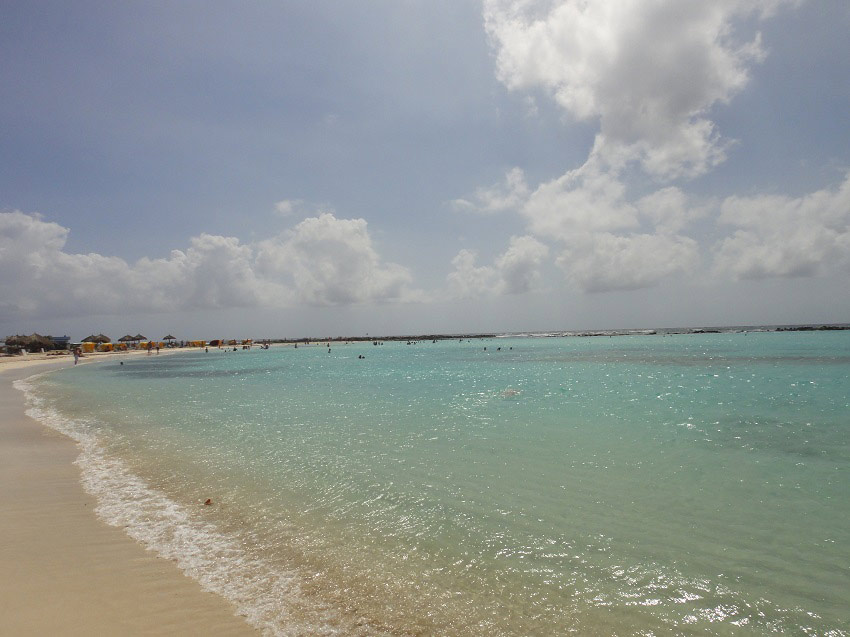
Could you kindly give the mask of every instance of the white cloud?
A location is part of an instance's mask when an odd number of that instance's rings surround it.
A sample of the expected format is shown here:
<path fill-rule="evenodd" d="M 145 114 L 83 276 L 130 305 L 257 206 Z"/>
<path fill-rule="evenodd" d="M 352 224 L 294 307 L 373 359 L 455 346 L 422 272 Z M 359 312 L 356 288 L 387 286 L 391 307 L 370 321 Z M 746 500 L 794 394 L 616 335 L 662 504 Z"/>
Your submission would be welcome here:
<path fill-rule="evenodd" d="M 190 240 L 190 247 L 185 251 L 173 250 L 169 259 L 156 260 L 142 259 L 132 268 L 133 279 L 138 279 L 141 287 L 160 288 L 167 295 L 178 295 L 181 308 L 209 308 L 254 306 L 262 299 L 261 289 L 265 283 L 255 275 L 253 250 L 251 246 L 242 244 L 236 238 L 203 234 Z M 163 304 L 167 303 L 166 299 L 162 299 Z"/>
<path fill-rule="evenodd" d="M 261 243 L 258 256 L 260 271 L 270 277 L 290 280 L 299 298 L 309 303 L 324 305 L 349 304 L 368 301 L 413 300 L 416 295 L 408 289 L 412 277 L 406 268 L 395 264 L 383 264 L 373 246 L 367 230 L 367 222 L 362 219 L 338 219 L 329 212 L 316 217 L 305 219 L 291 231 L 272 240 Z"/>
<path fill-rule="evenodd" d="M 689 238 L 680 236 L 640 234 L 621 236 L 608 233 L 597 233 L 577 238 L 570 243 L 557 261 L 571 281 L 586 292 L 601 292 L 638 289 L 654 286 L 662 279 L 671 275 L 692 270 L 699 260 L 699 251 L 696 242 Z"/>
<path fill-rule="evenodd" d="M 8 317 L 165 312 L 179 310 L 290 305 L 297 302 L 320 304 L 350 304 L 365 301 L 396 301 L 421 299 L 409 287 L 411 276 L 402 266 L 382 263 L 370 240 L 365 220 L 341 220 L 328 213 L 302 221 L 292 231 L 258 244 L 243 244 L 236 238 L 202 234 L 191 239 L 188 249 L 172 251 L 166 259 L 142 258 L 132 265 L 119 258 L 93 254 L 75 254 L 64 251 L 69 229 L 18 211 L 0 213 L 0 311 Z"/>
<path fill-rule="evenodd" d="M 529 190 L 523 170 L 515 167 L 508 171 L 503 182 L 488 188 L 478 188 L 470 199 L 456 199 L 451 202 L 452 206 L 459 211 L 483 213 L 488 214 L 518 209 L 526 200 L 529 194 Z"/>
<path fill-rule="evenodd" d="M 711 118 L 713 108 L 728 101 L 748 83 L 750 68 L 765 57 L 760 35 L 751 26 L 783 5 L 797 4 L 797 0 L 719 0 L 710 3 L 693 0 L 484 0 L 484 24 L 496 55 L 496 77 L 510 90 L 543 91 L 575 119 L 595 123 L 599 129 L 584 165 L 530 189 L 518 167 L 502 186 L 477 190 L 474 196 L 457 202 L 459 208 L 489 211 L 516 208 L 528 223 L 528 229 L 537 239 L 561 243 L 558 263 L 572 283 L 589 292 L 650 287 L 675 274 L 691 272 L 700 261 L 699 245 L 684 233 L 693 221 L 709 214 L 706 205 L 697 206 L 677 187 L 662 188 L 636 200 L 628 196 L 626 183 L 634 184 L 634 167 L 656 180 L 665 181 L 700 176 L 724 160 L 731 142 L 721 138 Z M 467 273 L 487 274 L 464 260 Z"/>
<path fill-rule="evenodd" d="M 680 231 L 693 221 L 709 214 L 706 206 L 695 206 L 689 202 L 686 193 L 675 187 L 667 187 L 654 192 L 638 200 L 636 205 L 641 214 L 655 225 L 656 230 L 663 233 L 676 233 Z"/>
<path fill-rule="evenodd" d="M 569 172 L 559 178 L 540 185 L 531 195 L 522 210 L 522 214 L 527 218 L 531 231 L 539 236 L 566 241 L 576 233 L 619 230 L 633 228 L 638 224 L 636 208 L 624 199 L 625 187 L 615 176 L 599 170 L 595 162 L 589 162 L 580 168 Z"/>
<path fill-rule="evenodd" d="M 704 214 L 704 210 L 691 208 L 684 193 L 675 188 L 665 188 L 643 198 L 634 204 L 627 199 L 625 186 L 617 177 L 598 168 L 598 163 L 592 160 L 580 168 L 550 182 L 542 184 L 530 197 L 522 212 L 528 220 L 531 231 L 543 239 L 559 241 L 564 246 L 558 262 L 570 281 L 584 291 L 593 292 L 649 287 L 674 273 L 691 271 L 699 259 L 699 250 L 695 241 L 678 233 L 693 219 Z M 642 227 L 653 233 L 641 232 Z"/>
<path fill-rule="evenodd" d="M 313 203 L 300 199 L 284 199 L 276 203 L 274 207 L 276 212 L 283 217 L 298 216 L 302 217 L 315 216 L 325 213 L 336 214 L 331 206 Z"/>
<path fill-rule="evenodd" d="M 275 209 L 279 214 L 283 216 L 287 216 L 292 215 L 295 209 L 303 203 L 302 200 L 295 200 L 287 199 L 279 201 L 275 205 Z"/>
<path fill-rule="evenodd" d="M 833 271 L 850 270 L 850 172 L 841 185 L 833 190 L 822 190 L 797 198 L 778 196 L 732 197 L 726 199 L 721 206 L 720 221 L 737 228 L 732 236 L 721 241 L 717 247 L 714 264 L 718 271 L 727 272 L 738 278 L 752 278 L 812 276 Z"/>
<path fill-rule="evenodd" d="M 18 211 L 0 213 L 0 294 L 4 314 L 41 311 L 46 308 L 60 315 L 64 313 L 78 314 L 89 309 L 93 305 L 113 309 L 119 309 L 129 267 L 123 260 L 94 254 L 69 254 L 62 251 L 70 231 L 55 223 L 42 221 L 39 215 L 27 215 Z"/>
<path fill-rule="evenodd" d="M 638 161 L 647 173 L 661 180 L 699 175 L 724 160 L 727 143 L 720 139 L 710 118 L 710 108 L 726 102 L 747 83 L 749 67 L 765 56 L 758 32 L 742 42 L 733 30 L 738 20 L 752 14 L 764 15 L 784 3 L 780 0 L 718 0 L 711 2 L 672 0 L 620 0 L 564 0 L 540 2 L 525 0 L 484 0 L 485 27 L 497 54 L 497 77 L 511 90 L 543 89 L 549 91 L 558 104 L 578 119 L 599 121 L 599 134 L 593 152 L 606 162 L 617 165 L 625 161 Z"/>
<path fill-rule="evenodd" d="M 490 295 L 513 294 L 522 294 L 539 288 L 541 283 L 540 267 L 549 253 L 549 248 L 530 235 L 520 237 L 511 237 L 507 250 L 496 259 L 493 266 L 476 266 L 477 254 L 473 251 L 462 249 L 452 260 L 453 270 L 447 277 L 450 295 L 454 298 L 476 298 Z"/>
<path fill-rule="evenodd" d="M 500 292 L 508 294 L 520 294 L 531 291 L 540 287 L 541 279 L 540 268 L 549 251 L 548 247 L 530 235 L 521 237 L 512 237 L 507 251 L 496 260 L 496 268 L 500 278 Z"/>
<path fill-rule="evenodd" d="M 495 268 L 488 266 L 476 266 L 477 252 L 463 249 L 452 260 L 453 270 L 447 277 L 450 295 L 454 298 L 466 299 L 475 298 L 494 293 L 496 288 L 497 276 Z"/>

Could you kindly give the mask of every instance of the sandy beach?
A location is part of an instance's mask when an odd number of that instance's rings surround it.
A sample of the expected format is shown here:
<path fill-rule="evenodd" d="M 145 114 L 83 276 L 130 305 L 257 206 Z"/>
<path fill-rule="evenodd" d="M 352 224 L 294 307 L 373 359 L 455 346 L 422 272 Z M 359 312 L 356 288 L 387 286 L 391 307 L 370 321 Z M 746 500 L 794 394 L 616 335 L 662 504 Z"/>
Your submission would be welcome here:
<path fill-rule="evenodd" d="M 184 575 L 174 564 L 158 557 L 117 529 L 102 522 L 95 513 L 96 502 L 82 490 L 74 461 L 78 453 L 74 442 L 26 416 L 23 394 L 12 387 L 13 381 L 50 369 L 73 365 L 72 356 L 33 355 L 0 359 L 0 501 L 0 624 L 5 635 L 246 635 L 258 633 L 236 614 L 234 606 L 219 596 L 203 591 L 198 583 Z M 87 357 L 83 361 L 91 362 L 99 357 Z"/>

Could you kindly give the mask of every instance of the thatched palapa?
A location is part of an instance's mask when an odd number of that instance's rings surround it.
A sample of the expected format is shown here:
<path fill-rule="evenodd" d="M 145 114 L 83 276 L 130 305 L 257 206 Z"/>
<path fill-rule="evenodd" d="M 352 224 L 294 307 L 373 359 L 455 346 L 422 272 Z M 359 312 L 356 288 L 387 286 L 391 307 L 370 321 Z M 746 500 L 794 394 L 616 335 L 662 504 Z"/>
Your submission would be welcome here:
<path fill-rule="evenodd" d="M 111 339 L 103 334 L 102 333 L 97 335 L 91 335 L 83 340 L 82 342 L 89 342 L 98 344 L 103 343 L 110 343 Z"/>
<path fill-rule="evenodd" d="M 53 350 L 55 346 L 51 336 L 43 336 L 37 333 L 29 335 L 18 335 L 7 337 L 5 341 L 7 349 L 23 349 L 30 352 L 37 352 L 42 349 L 47 350 Z"/>

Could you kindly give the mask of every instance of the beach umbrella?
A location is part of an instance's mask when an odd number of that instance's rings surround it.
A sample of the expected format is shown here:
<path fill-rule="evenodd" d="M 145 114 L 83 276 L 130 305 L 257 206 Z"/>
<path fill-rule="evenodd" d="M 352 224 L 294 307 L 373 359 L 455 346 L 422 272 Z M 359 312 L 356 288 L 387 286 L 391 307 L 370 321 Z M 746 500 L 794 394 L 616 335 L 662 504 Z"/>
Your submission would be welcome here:
<path fill-rule="evenodd" d="M 138 334 L 134 336 L 133 339 L 137 341 L 144 341 L 148 340 L 147 337 L 144 336 L 140 334 Z"/>
<path fill-rule="evenodd" d="M 40 349 L 51 350 L 55 348 L 51 337 L 34 333 L 29 336 L 30 342 L 29 347 L 30 351 L 34 352 Z"/>
<path fill-rule="evenodd" d="M 32 352 L 36 352 L 40 349 L 51 350 L 55 348 L 51 338 L 35 333 L 28 336 L 24 335 L 16 335 L 11 337 L 7 337 L 6 342 L 7 347 L 18 347 Z"/>
<path fill-rule="evenodd" d="M 16 335 L 12 336 L 7 336 L 5 340 L 6 347 L 14 349 L 14 348 L 27 349 L 30 343 L 30 337 L 25 335 Z"/>
<path fill-rule="evenodd" d="M 176 337 L 173 336 L 169 334 L 162 339 L 166 341 L 171 340 L 176 340 Z"/>
<path fill-rule="evenodd" d="M 91 335 L 83 340 L 82 342 L 103 343 L 107 343 L 112 342 L 110 338 L 102 334 L 96 335 Z"/>
<path fill-rule="evenodd" d="M 124 336 L 119 339 L 118 340 L 123 343 L 131 342 L 137 339 L 129 334 Z"/>

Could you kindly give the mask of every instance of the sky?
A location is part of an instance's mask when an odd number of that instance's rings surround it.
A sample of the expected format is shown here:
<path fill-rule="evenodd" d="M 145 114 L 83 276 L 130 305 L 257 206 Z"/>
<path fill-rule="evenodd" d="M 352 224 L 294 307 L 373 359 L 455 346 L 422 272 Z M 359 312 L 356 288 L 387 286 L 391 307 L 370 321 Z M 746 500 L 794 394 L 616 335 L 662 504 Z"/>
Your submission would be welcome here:
<path fill-rule="evenodd" d="M 843 0 L 405 0 L 278 2 L 30 2 L 0 2 L 0 336 L 33 332 L 82 338 L 92 333 L 208 338 L 267 338 L 850 322 L 850 4 Z"/>

